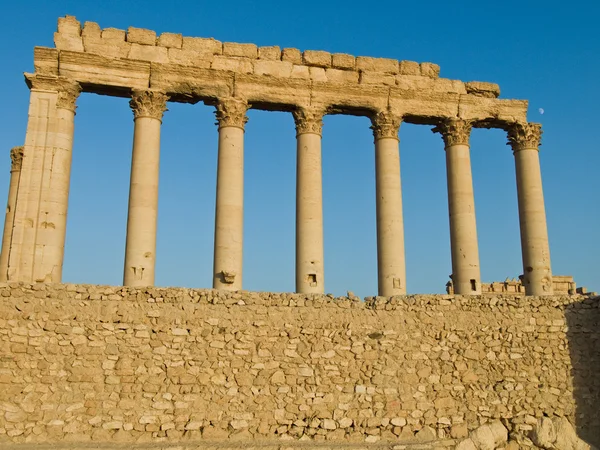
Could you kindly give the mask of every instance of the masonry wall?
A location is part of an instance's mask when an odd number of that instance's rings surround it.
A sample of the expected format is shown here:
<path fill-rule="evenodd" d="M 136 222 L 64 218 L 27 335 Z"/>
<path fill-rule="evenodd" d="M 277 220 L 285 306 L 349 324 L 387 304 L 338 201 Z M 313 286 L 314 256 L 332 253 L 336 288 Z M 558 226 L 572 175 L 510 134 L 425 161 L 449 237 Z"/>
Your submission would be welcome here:
<path fill-rule="evenodd" d="M 268 293 L 229 293 L 207 290 L 106 287 L 102 286 L 0 284 L 0 442 L 126 441 L 200 439 L 301 439 L 367 442 L 395 441 L 426 433 L 442 438 L 462 438 L 468 430 L 494 419 L 501 419 L 511 431 L 527 431 L 539 416 L 566 416 L 575 424 L 581 436 L 598 443 L 600 387 L 600 300 L 574 297 L 532 298 L 497 296 L 467 298 L 438 295 L 367 299 Z"/>

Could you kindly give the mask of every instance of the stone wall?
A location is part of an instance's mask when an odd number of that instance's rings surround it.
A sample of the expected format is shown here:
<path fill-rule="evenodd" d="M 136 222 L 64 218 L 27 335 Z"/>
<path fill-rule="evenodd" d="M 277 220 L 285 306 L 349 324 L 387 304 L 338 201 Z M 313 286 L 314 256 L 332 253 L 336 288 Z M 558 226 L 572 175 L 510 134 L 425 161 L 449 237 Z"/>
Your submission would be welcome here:
<path fill-rule="evenodd" d="M 112 286 L 0 284 L 0 443 L 101 441 L 105 442 L 205 440 L 270 439 L 381 443 L 415 438 L 459 440 L 484 423 L 500 419 L 512 433 L 528 432 L 541 416 L 564 416 L 574 423 L 580 435 L 598 444 L 600 387 L 600 300 L 577 297 L 538 298 L 515 296 L 452 297 L 440 295 L 366 299 L 312 295 L 243 292 L 231 293 L 209 290 L 116 287 Z"/>

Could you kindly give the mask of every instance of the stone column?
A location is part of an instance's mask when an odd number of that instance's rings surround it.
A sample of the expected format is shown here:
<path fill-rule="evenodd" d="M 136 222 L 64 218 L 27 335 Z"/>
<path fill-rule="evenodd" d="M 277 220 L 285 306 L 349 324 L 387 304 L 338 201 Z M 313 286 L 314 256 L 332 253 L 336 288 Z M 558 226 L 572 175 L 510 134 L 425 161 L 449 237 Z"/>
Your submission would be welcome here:
<path fill-rule="evenodd" d="M 219 101 L 216 106 L 216 116 L 219 133 L 215 228 L 213 278 L 213 288 L 227 290 L 242 290 L 243 251 L 243 163 L 244 127 L 247 120 L 246 113 L 249 106 L 245 100 L 237 98 L 227 98 Z"/>
<path fill-rule="evenodd" d="M 522 124 L 516 123 L 508 129 L 508 137 L 509 143 L 512 147 L 515 159 L 522 254 L 523 268 L 523 277 L 522 281 L 527 295 L 549 295 L 553 293 L 552 277 L 548 237 L 538 149 L 542 135 L 541 125 L 534 123 Z"/>
<path fill-rule="evenodd" d="M 62 77 L 26 74 L 26 80 L 31 89 L 28 125 L 23 152 L 23 160 L 18 185 L 12 235 L 10 239 L 8 259 L 8 280 L 28 282 L 61 282 L 62 276 L 70 179 L 71 162 L 76 101 L 81 91 L 79 84 Z"/>
<path fill-rule="evenodd" d="M 376 193 L 377 235 L 378 274 L 378 292 L 380 296 L 406 295 L 406 275 L 402 200 L 400 166 L 399 143 L 398 134 L 401 121 L 401 117 L 395 115 L 388 111 L 381 111 L 372 117 L 372 129 L 374 134 L 375 148 Z"/>
<path fill-rule="evenodd" d="M 315 107 L 298 108 L 293 112 L 297 134 L 297 167 L 296 190 L 296 293 L 324 293 L 324 262 L 323 229 L 322 180 L 321 143 L 323 110 Z"/>
<path fill-rule="evenodd" d="M 150 90 L 134 90 L 130 103 L 134 116 L 134 131 L 126 243 L 123 284 L 127 286 L 154 286 L 155 270 L 158 203 L 159 164 L 160 146 L 160 135 L 163 114 L 166 110 L 167 95 L 162 92 Z"/>
<path fill-rule="evenodd" d="M 452 266 L 452 277 L 455 295 L 481 294 L 481 282 L 473 188 L 469 148 L 469 141 L 472 125 L 471 121 L 460 119 L 445 119 L 433 131 L 441 134 L 445 143 L 450 227 Z"/>
<path fill-rule="evenodd" d="M 15 216 L 15 210 L 18 193 L 18 188 L 21 171 L 23 154 L 23 147 L 15 147 L 10 151 L 11 163 L 10 180 L 8 196 L 2 243 L 2 251 L 0 254 L 0 282 L 4 282 L 8 281 L 8 263 Z"/>

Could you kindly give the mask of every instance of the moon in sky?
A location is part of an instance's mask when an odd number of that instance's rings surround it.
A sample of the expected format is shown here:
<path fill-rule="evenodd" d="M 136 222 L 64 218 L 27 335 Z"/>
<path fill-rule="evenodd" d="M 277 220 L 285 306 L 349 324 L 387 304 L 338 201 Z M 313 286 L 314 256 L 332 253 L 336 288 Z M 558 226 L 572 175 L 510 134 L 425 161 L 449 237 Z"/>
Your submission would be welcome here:
<path fill-rule="evenodd" d="M 545 112 L 543 108 L 539 108 L 539 113 L 543 115 L 544 113 Z"/>

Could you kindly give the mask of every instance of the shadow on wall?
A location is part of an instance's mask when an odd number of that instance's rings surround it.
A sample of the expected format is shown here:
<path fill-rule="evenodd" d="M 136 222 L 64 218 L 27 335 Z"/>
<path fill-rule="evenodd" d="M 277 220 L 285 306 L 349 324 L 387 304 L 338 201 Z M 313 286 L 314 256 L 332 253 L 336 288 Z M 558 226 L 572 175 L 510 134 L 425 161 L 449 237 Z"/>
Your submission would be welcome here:
<path fill-rule="evenodd" d="M 575 416 L 575 427 L 579 437 L 596 446 L 600 446 L 600 417 L 598 413 L 600 406 L 600 297 L 596 297 L 569 305 L 565 309 L 565 318 L 568 326 L 567 337 L 572 367 L 573 393 L 576 405 Z"/>

